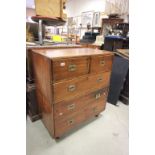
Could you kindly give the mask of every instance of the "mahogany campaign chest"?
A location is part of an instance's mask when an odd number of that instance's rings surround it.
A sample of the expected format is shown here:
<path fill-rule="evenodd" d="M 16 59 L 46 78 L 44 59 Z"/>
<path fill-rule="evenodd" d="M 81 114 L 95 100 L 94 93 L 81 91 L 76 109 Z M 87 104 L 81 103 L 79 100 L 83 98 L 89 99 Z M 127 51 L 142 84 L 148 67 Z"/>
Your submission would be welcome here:
<path fill-rule="evenodd" d="M 112 68 L 113 56 L 112 52 L 97 50 L 99 49 L 83 48 L 72 48 L 68 49 L 54 49 L 32 50 L 32 61 L 34 70 L 36 87 L 36 94 L 39 106 L 39 109 L 42 115 L 42 120 L 45 126 L 53 138 L 58 138 L 62 136 L 70 130 L 75 127 L 84 122 L 92 117 L 97 116 L 105 109 L 107 98 L 109 86 L 110 77 Z"/>

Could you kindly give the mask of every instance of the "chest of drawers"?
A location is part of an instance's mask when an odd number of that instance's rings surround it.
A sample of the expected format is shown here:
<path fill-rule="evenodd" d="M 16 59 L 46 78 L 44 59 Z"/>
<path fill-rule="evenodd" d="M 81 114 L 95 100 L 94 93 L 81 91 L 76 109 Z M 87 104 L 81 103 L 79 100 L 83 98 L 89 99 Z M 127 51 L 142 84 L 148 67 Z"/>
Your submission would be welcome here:
<path fill-rule="evenodd" d="M 39 105 L 39 109 L 42 115 L 42 121 L 52 137 L 55 138 L 60 137 L 73 128 L 77 126 L 81 123 L 97 115 L 105 109 L 108 92 L 113 59 L 113 55 L 111 52 L 88 48 L 73 48 L 69 49 L 62 49 L 32 50 L 32 59 L 35 77 L 36 89 L 36 94 Z"/>

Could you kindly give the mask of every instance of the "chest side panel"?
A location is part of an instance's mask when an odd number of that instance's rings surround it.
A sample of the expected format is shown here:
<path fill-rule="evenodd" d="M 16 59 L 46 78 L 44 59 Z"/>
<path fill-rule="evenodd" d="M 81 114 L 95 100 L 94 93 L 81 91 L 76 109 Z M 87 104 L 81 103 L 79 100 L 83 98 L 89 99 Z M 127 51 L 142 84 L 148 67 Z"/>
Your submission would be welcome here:
<path fill-rule="evenodd" d="M 53 94 L 51 84 L 52 79 L 51 72 L 51 64 L 52 66 L 50 59 L 47 58 L 43 56 L 36 53 L 32 53 L 33 66 L 35 77 L 36 89 L 37 89 L 36 93 L 38 102 L 39 104 L 39 108 L 41 112 L 42 116 L 42 120 L 44 124 L 48 130 L 52 137 L 54 135 L 54 131 L 53 114 L 53 109 L 52 100 Z"/>

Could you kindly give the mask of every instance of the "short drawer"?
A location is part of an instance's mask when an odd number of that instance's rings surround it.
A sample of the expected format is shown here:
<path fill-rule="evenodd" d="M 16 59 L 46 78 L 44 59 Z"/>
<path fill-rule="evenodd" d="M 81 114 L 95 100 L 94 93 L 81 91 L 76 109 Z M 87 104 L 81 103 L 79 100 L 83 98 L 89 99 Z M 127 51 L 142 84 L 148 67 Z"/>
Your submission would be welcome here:
<path fill-rule="evenodd" d="M 74 77 L 81 76 L 87 74 L 89 70 L 89 57 L 82 57 L 78 58 L 71 58 L 65 59 L 53 60 L 53 78 L 54 82 L 61 80 L 70 78 L 70 79 Z"/>
<path fill-rule="evenodd" d="M 55 121 L 55 137 L 59 137 L 71 129 L 75 127 L 81 123 L 82 122 L 86 120 L 86 116 L 84 110 L 82 111 L 76 115 L 68 118 L 67 119 L 62 121 L 63 120 Z"/>
<path fill-rule="evenodd" d="M 90 76 L 89 77 L 89 81 L 88 79 L 89 85 L 90 88 L 88 89 L 100 89 L 102 87 L 108 87 L 109 85 L 111 72 L 102 72 L 104 73 L 100 73 Z"/>
<path fill-rule="evenodd" d="M 93 103 L 94 104 L 100 102 L 106 102 L 108 92 L 108 88 L 104 88 L 104 89 L 99 90 L 88 94 L 83 96 L 81 96 L 72 100 L 67 101 L 63 101 L 56 104 L 54 104 L 54 118 L 57 119 L 61 119 L 68 116 L 73 114 L 87 106 L 89 106 Z"/>
<path fill-rule="evenodd" d="M 89 118 L 94 116 L 97 115 L 103 111 L 104 111 L 104 110 L 106 106 L 106 100 L 101 100 L 103 101 L 99 101 L 95 103 L 93 103 L 85 110 L 86 118 Z"/>
<path fill-rule="evenodd" d="M 85 110 L 85 114 L 87 119 L 94 116 L 99 114 L 100 112 L 104 111 L 104 110 L 106 106 L 108 91 L 110 89 L 106 88 L 105 89 L 99 90 L 95 93 L 95 96 L 96 102 L 93 102 L 89 104 Z"/>
<path fill-rule="evenodd" d="M 112 63 L 113 57 L 112 55 L 106 55 L 108 56 L 104 55 L 106 56 L 95 56 L 91 57 L 91 65 L 90 72 L 93 73 L 102 72 L 111 71 L 112 67 Z"/>

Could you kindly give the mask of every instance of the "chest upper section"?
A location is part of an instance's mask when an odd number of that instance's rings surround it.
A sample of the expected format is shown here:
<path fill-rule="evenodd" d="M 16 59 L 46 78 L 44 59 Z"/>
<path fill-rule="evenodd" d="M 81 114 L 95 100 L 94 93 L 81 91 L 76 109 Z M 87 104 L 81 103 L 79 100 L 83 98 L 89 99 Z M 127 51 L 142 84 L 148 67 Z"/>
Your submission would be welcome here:
<path fill-rule="evenodd" d="M 87 74 L 91 74 L 95 73 L 111 71 L 112 65 L 112 59 L 113 59 L 112 55 L 106 55 L 102 54 L 104 55 L 83 56 L 75 58 L 63 58 L 55 60 L 52 60 L 52 64 L 53 80 L 54 81 L 56 82 L 57 81 L 75 77 L 82 76 Z"/>
<path fill-rule="evenodd" d="M 111 71 L 112 67 L 113 54 L 111 52 L 98 50 L 99 49 L 83 48 L 75 48 L 73 49 L 61 49 L 38 51 L 40 50 L 36 51 L 35 52 L 44 56 L 50 60 L 51 64 L 52 80 L 54 83 L 57 82 L 62 81 L 60 80 L 70 79 L 82 76 L 89 74 L 94 74 L 98 73 Z"/>

